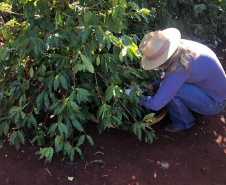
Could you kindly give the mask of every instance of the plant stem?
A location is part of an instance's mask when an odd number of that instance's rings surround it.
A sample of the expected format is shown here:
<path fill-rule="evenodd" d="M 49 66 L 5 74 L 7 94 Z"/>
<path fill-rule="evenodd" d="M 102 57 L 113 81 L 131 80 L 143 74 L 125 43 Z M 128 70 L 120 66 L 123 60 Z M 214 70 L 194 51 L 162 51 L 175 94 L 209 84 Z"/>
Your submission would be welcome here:
<path fill-rule="evenodd" d="M 26 134 L 30 144 L 34 147 L 34 146 L 30 139 L 29 138 L 28 134 L 26 129 L 24 127 L 24 130 Z"/>
<path fill-rule="evenodd" d="M 95 91 L 96 87 L 92 84 L 92 82 L 90 80 L 90 78 L 89 80 L 86 76 L 86 78 L 89 82 Z M 101 95 L 99 91 L 97 89 L 98 97 L 100 94 Z M 103 103 L 101 97 L 99 97 L 101 99 L 102 105 Z M 97 87 L 98 87 L 97 80 L 96 83 Z M 95 72 L 95 74 L 96 74 L 96 73 Z M 95 76 L 96 78 L 96 75 Z M 100 88 L 97 88 L 98 89 Z"/>
<path fill-rule="evenodd" d="M 122 102 L 120 99 L 118 99 L 119 101 L 125 109 L 136 122 L 139 122 L 137 120 L 127 108 Z"/>
<path fill-rule="evenodd" d="M 19 15 L 23 16 L 25 14 L 13 12 L 6 10 L 5 10 L 1 8 L 0 7 L 0 11 L 7 13 L 14 14 L 15 15 Z"/>

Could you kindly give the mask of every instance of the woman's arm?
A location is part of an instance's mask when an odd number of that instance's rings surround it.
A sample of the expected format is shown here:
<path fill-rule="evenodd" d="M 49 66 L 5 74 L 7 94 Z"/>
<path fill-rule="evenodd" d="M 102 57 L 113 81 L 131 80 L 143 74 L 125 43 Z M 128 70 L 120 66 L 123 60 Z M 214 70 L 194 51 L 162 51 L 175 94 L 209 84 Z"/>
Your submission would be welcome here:
<path fill-rule="evenodd" d="M 158 80 L 152 83 L 148 86 L 148 89 L 152 91 L 154 90 L 158 90 L 161 83 L 164 79 L 165 78 L 159 78 Z"/>

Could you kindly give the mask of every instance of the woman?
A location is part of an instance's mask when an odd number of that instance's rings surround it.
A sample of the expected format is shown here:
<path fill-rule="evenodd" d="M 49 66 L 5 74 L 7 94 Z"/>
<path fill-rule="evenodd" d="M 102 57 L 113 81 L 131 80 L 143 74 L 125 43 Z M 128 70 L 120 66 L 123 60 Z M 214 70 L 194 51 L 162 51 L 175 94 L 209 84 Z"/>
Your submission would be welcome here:
<path fill-rule="evenodd" d="M 172 123 L 165 126 L 164 129 L 171 132 L 176 132 L 190 128 L 194 125 L 195 121 L 191 111 L 206 115 L 211 115 L 219 113 L 226 105 L 226 75 L 224 70 L 217 57 L 213 51 L 207 47 L 199 43 L 192 41 L 181 39 L 180 31 L 172 27 L 164 30 L 152 32 L 144 36 L 139 47 L 140 50 L 143 55 L 142 62 L 142 67 L 146 70 L 150 70 L 159 67 L 166 73 L 163 79 L 149 86 L 150 90 L 158 90 L 154 97 L 146 96 L 140 98 L 139 105 L 154 110 L 158 110 L 166 106 L 167 106 Z"/>

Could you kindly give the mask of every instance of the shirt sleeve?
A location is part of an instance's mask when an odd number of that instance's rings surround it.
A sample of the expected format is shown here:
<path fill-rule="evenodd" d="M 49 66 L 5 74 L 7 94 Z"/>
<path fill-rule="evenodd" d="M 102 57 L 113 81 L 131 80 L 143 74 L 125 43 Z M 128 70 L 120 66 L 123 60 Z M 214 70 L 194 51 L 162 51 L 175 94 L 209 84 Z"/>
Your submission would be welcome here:
<path fill-rule="evenodd" d="M 160 85 L 164 78 L 159 78 L 158 80 L 150 84 L 152 85 L 154 90 L 158 90 Z"/>
<path fill-rule="evenodd" d="M 165 106 L 176 94 L 183 84 L 189 77 L 191 75 L 189 70 L 187 70 L 183 72 L 173 72 L 165 76 L 158 91 L 157 92 L 154 97 L 149 96 L 145 96 L 140 98 L 139 103 L 140 106 L 144 106 L 147 108 L 154 110 L 159 110 Z"/>

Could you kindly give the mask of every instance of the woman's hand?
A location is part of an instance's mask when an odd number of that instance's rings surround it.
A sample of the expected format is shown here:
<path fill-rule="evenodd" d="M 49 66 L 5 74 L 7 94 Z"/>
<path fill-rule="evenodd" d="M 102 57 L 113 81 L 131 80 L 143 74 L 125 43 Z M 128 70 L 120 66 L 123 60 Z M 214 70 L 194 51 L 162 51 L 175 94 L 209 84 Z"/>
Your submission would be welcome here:
<path fill-rule="evenodd" d="M 150 84 L 148 87 L 149 90 L 153 91 L 154 90 L 153 85 Z"/>

